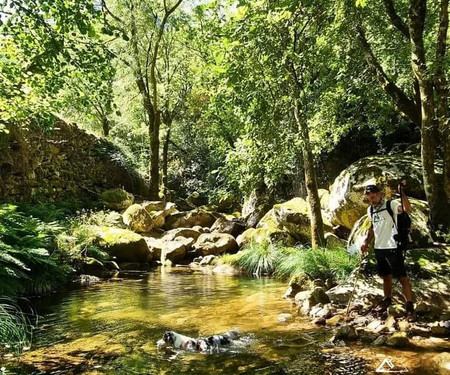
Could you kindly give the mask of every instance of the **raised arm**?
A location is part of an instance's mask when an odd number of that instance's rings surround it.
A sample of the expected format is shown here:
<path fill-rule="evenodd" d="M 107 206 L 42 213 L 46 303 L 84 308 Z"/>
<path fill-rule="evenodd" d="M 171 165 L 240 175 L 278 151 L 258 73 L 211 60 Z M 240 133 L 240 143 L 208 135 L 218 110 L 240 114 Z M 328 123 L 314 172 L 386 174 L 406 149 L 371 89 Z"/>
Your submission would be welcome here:
<path fill-rule="evenodd" d="M 403 205 L 399 205 L 398 208 L 398 212 L 401 213 L 403 212 L 403 207 L 405 212 L 410 213 L 412 209 L 411 205 L 407 196 L 405 193 L 406 184 L 406 180 L 402 180 L 398 187 L 398 188 L 400 195 L 401 200 L 403 203 Z"/>

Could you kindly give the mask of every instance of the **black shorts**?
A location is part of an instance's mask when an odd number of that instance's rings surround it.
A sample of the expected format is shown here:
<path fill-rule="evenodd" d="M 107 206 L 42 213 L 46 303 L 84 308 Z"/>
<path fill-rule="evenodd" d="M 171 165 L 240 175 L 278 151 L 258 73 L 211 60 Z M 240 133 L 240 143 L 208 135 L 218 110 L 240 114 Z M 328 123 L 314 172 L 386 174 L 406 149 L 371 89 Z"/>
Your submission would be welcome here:
<path fill-rule="evenodd" d="M 404 259 L 403 251 L 399 249 L 375 249 L 375 256 L 377 263 L 377 269 L 380 276 L 390 275 L 391 274 L 397 278 L 407 276 L 405 264 Z"/>

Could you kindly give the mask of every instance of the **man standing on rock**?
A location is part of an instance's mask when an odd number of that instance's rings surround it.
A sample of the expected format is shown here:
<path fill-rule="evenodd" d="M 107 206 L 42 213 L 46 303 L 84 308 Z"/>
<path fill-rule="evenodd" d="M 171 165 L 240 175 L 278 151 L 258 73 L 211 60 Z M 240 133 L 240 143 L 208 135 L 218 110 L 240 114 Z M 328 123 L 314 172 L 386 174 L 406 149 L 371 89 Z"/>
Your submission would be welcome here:
<path fill-rule="evenodd" d="M 404 297 L 406 301 L 406 316 L 408 321 L 415 321 L 415 315 L 414 306 L 412 300 L 412 295 L 411 286 L 406 273 L 403 251 L 399 249 L 395 237 L 398 233 L 397 228 L 397 214 L 403 212 L 403 208 L 407 213 L 411 213 L 411 205 L 403 189 L 399 189 L 403 202 L 403 206 L 397 201 L 389 201 L 389 203 L 384 199 L 381 190 L 375 185 L 367 185 L 365 188 L 365 196 L 370 205 L 368 208 L 368 216 L 371 222 L 371 226 L 364 242 L 360 249 L 363 254 L 367 252 L 370 241 L 375 238 L 374 249 L 378 272 L 383 279 L 384 300 L 378 306 L 378 312 L 385 312 L 392 303 L 392 282 L 393 276 L 400 280 Z M 390 204 L 392 215 L 388 211 L 388 204 Z M 406 180 L 401 182 L 403 188 L 406 184 Z"/>

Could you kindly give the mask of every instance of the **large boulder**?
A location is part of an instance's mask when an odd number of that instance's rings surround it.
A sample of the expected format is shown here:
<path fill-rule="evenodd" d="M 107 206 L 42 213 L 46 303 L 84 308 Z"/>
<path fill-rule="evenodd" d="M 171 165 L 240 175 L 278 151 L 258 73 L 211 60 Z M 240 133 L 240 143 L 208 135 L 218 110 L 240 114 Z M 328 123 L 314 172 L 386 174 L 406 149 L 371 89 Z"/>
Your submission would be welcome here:
<path fill-rule="evenodd" d="M 233 236 L 229 234 L 217 233 L 205 233 L 200 235 L 193 247 L 195 251 L 196 255 L 206 256 L 207 255 L 216 255 L 224 252 L 228 252 L 233 253 L 238 251 L 238 246 Z"/>
<path fill-rule="evenodd" d="M 303 243 L 311 241 L 311 226 L 308 203 L 303 198 L 294 198 L 289 201 L 279 204 L 274 205 L 272 210 L 269 211 L 261 220 L 257 227 L 258 228 L 276 228 L 282 231 L 288 232 L 293 238 Z M 324 214 L 323 212 L 322 214 L 325 230 L 332 231 L 331 225 Z"/>
<path fill-rule="evenodd" d="M 195 226 L 208 227 L 212 226 L 216 220 L 216 216 L 212 212 L 208 212 L 200 210 L 192 210 L 194 211 L 181 212 L 169 215 L 166 219 L 165 225 L 165 229 L 168 230 L 179 228 L 191 228 Z"/>
<path fill-rule="evenodd" d="M 154 229 L 160 228 L 164 226 L 166 216 L 176 211 L 175 205 L 172 203 L 168 203 L 161 201 L 153 201 L 149 202 L 145 202 L 141 204 L 135 204 L 129 207 L 123 214 L 123 222 L 132 230 L 136 232 L 143 233 L 148 232 Z"/>
<path fill-rule="evenodd" d="M 231 234 L 233 237 L 237 237 L 239 235 L 245 230 L 245 226 L 237 219 L 231 220 L 229 220 L 223 217 L 216 220 L 211 228 L 211 232 L 215 232 Z"/>
<path fill-rule="evenodd" d="M 406 177 L 408 186 L 407 191 L 408 196 L 423 200 L 426 196 L 424 191 L 420 158 L 412 155 L 404 154 L 398 154 L 396 155 L 372 156 L 364 158 L 351 165 L 340 174 L 334 182 L 331 189 L 328 209 L 331 215 L 331 220 L 334 225 L 342 225 L 350 229 L 353 227 L 356 222 L 366 211 L 367 204 L 364 203 L 364 186 L 371 184 L 376 184 L 384 189 L 387 198 L 390 199 L 397 190 L 399 182 Z"/>
<path fill-rule="evenodd" d="M 146 263 L 151 260 L 152 256 L 146 241 L 141 235 L 128 230 L 109 227 L 92 227 L 94 233 L 96 234 L 97 238 L 96 242 L 100 248 L 108 253 L 112 257 L 113 257 L 119 262 L 133 262 Z"/>
<path fill-rule="evenodd" d="M 104 191 L 100 194 L 100 197 L 105 204 L 107 208 L 120 211 L 125 209 L 132 205 L 134 201 L 134 196 L 126 191 L 120 188 L 111 189 Z"/>
<path fill-rule="evenodd" d="M 237 237 L 236 241 L 239 247 L 242 247 L 248 244 L 253 243 L 281 243 L 287 246 L 291 246 L 295 245 L 296 241 L 290 234 L 282 230 L 275 227 L 261 227 L 256 229 L 254 228 L 250 228 L 245 231 Z"/>
<path fill-rule="evenodd" d="M 412 208 L 410 215 L 412 223 L 411 226 L 411 237 L 412 243 L 408 246 L 413 247 L 423 247 L 431 245 L 433 242 L 428 224 L 428 213 L 429 211 L 427 202 L 411 198 L 409 198 Z M 348 241 L 347 249 L 350 254 L 357 254 L 367 235 L 367 233 L 370 227 L 370 221 L 366 215 L 363 215 L 355 224 L 350 234 Z"/>
<path fill-rule="evenodd" d="M 182 237 L 178 237 L 171 241 L 163 241 L 162 251 L 161 256 L 161 263 L 164 264 L 166 260 L 170 260 L 173 264 L 181 260 L 185 257 L 187 251 L 192 245 L 194 241 L 193 239 L 189 239 Z"/>

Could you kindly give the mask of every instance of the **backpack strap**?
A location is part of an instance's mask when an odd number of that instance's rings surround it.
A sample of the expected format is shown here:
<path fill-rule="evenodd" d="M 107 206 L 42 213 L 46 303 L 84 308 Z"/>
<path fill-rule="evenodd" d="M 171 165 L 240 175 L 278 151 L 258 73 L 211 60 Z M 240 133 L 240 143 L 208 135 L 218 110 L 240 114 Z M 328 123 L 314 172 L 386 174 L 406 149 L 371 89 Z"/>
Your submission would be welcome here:
<path fill-rule="evenodd" d="M 397 224 L 394 218 L 393 210 L 392 209 L 391 204 L 391 200 L 387 200 L 386 203 L 386 208 L 393 221 L 395 226 L 398 232 Z"/>

